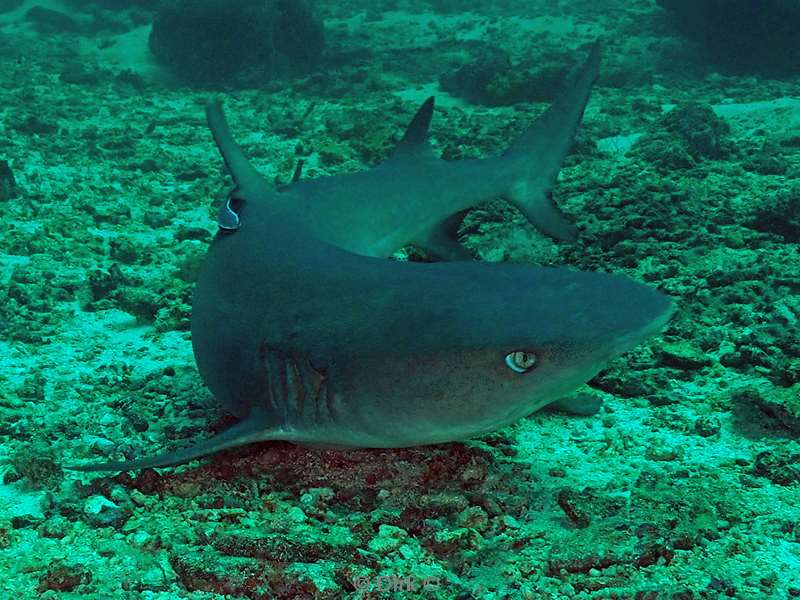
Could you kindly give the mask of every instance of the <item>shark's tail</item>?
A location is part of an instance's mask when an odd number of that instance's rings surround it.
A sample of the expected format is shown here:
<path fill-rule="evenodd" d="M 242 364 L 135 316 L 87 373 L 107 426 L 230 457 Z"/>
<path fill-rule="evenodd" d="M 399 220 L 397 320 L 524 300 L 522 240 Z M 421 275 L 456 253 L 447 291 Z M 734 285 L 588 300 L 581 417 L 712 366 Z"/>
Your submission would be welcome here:
<path fill-rule="evenodd" d="M 138 470 L 148 468 L 173 466 L 212 454 L 222 450 L 245 445 L 249 443 L 271 439 L 267 434 L 268 421 L 265 414 L 255 412 L 242 421 L 217 435 L 192 446 L 152 457 L 127 461 L 119 461 L 65 466 L 66 469 L 86 472 Z"/>
<path fill-rule="evenodd" d="M 589 98 L 592 86 L 597 77 L 601 55 L 599 43 L 595 43 L 588 57 L 574 78 L 563 92 L 543 114 L 513 143 L 503 156 L 530 165 L 531 169 L 521 168 L 522 174 L 512 185 L 506 194 L 507 198 L 517 206 L 537 228 L 550 236 L 572 242 L 577 236 L 577 228 L 566 219 L 553 201 L 551 192 L 564 158 L 569 151 Z"/>

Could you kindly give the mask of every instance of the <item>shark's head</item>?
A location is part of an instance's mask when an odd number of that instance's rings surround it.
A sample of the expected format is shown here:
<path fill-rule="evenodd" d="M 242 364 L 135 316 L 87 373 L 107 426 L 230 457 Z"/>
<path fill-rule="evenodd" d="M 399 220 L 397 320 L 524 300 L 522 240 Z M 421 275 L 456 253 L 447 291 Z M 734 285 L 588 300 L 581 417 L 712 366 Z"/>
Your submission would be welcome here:
<path fill-rule="evenodd" d="M 519 265 L 463 263 L 411 264 L 357 256 L 318 241 L 300 225 L 278 217 L 270 200 L 274 195 L 245 160 L 229 136 L 218 105 L 209 106 L 209 122 L 238 185 L 219 212 L 220 234 L 209 252 L 198 286 L 193 314 L 193 340 L 198 365 L 209 387 L 228 409 L 241 417 L 264 402 L 301 404 L 307 401 L 279 397 L 302 390 L 303 369 L 287 363 L 277 371 L 289 373 L 297 368 L 298 378 L 282 376 L 280 389 L 271 388 L 262 350 L 267 347 L 309 368 L 305 372 L 323 373 L 329 394 L 323 406 L 337 419 L 311 426 L 300 422 L 287 426 L 287 439 L 352 446 L 400 446 L 462 439 L 496 429 L 561 398 L 592 378 L 611 360 L 661 330 L 672 313 L 672 302 L 664 295 L 625 276 Z"/>
<path fill-rule="evenodd" d="M 516 265 L 443 263 L 428 265 L 401 265 L 377 278 L 364 271 L 357 296 L 364 307 L 363 326 L 351 319 L 326 342 L 320 341 L 332 356 L 331 379 L 346 405 L 357 408 L 349 412 L 352 426 L 337 443 L 358 445 L 397 446 L 464 439 L 502 427 L 565 396 L 593 377 L 613 359 L 661 330 L 674 310 L 670 298 L 625 276 Z M 341 303 L 349 302 L 346 293 L 339 296 Z M 366 432 L 359 439 L 352 431 Z"/>

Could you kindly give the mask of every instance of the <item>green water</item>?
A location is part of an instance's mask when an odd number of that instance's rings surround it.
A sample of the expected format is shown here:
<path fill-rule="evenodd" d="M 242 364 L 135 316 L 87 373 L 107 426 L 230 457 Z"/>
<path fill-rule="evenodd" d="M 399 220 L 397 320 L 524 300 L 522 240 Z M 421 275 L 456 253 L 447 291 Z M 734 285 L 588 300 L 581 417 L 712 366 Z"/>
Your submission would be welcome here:
<path fill-rule="evenodd" d="M 339 2 L 0 0 L 0 214 L 5 225 L 0 238 L 0 598 L 287 599 L 293 598 L 778 599 L 800 597 L 800 325 L 800 119 L 798 10 L 793 3 L 544 0 Z M 430 137 L 434 153 L 449 161 L 498 155 L 553 101 L 598 38 L 604 47 L 599 76 L 554 190 L 554 200 L 580 233 L 573 243 L 545 237 L 504 198 L 487 198 L 462 216 L 457 239 L 473 258 L 623 274 L 671 296 L 677 308 L 665 328 L 615 360 L 574 393 L 601 411 L 588 417 L 543 410 L 476 440 L 402 449 L 334 450 L 264 441 L 169 469 L 93 474 L 64 470 L 62 464 L 130 459 L 196 444 L 235 423 L 203 383 L 194 362 L 190 331 L 194 285 L 231 183 L 205 123 L 204 106 L 213 96 L 224 100 L 236 138 L 256 169 L 275 185 L 370 169 L 388 157 L 416 109 L 429 95 L 437 96 Z M 405 247 L 399 257 L 427 261 L 425 248 Z"/>

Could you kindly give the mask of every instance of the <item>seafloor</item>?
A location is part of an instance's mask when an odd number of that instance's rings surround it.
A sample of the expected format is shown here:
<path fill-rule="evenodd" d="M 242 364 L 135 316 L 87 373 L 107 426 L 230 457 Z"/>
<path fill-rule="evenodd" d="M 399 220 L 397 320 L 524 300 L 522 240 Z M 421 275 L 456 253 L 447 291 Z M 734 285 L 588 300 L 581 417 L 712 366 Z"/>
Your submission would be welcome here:
<path fill-rule="evenodd" d="M 705 62 L 702 50 L 684 41 L 654 2 L 619 2 L 372 3 L 327 1 L 315 4 L 326 25 L 330 65 L 319 75 L 224 92 L 232 127 L 259 170 L 280 182 L 289 180 L 299 157 L 308 177 L 358 170 L 381 161 L 422 98 L 437 93 L 432 144 L 448 159 L 499 152 L 547 102 L 490 108 L 469 103 L 438 89 L 438 78 L 472 58 L 482 42 L 502 46 L 520 64 L 565 72 L 582 60 L 592 39 L 604 38 L 603 68 L 573 151 L 562 172 L 555 198 L 582 230 L 576 244 L 558 244 L 540 236 L 502 201 L 475 208 L 461 229 L 466 246 L 480 259 L 526 261 L 624 273 L 670 293 L 679 307 L 666 332 L 617 360 L 580 391 L 605 400 L 601 414 L 588 418 L 539 413 L 480 441 L 395 451 L 329 451 L 266 442 L 173 469 L 104 476 L 62 471 L 61 463 L 151 454 L 203 439 L 229 425 L 195 371 L 188 330 L 192 281 L 215 227 L 213 210 L 230 185 L 204 123 L 203 106 L 211 92 L 165 84 L 147 56 L 143 10 L 100 11 L 119 26 L 89 37 L 73 32 L 38 32 L 23 16 L 33 1 L 0 16 L 0 160 L 9 161 L 0 192 L 0 324 L 0 434 L 2 438 L 0 501 L 0 598 L 330 598 L 357 597 L 366 581 L 372 598 L 490 598 L 782 599 L 800 596 L 800 326 L 800 98 L 799 80 L 720 75 Z"/>

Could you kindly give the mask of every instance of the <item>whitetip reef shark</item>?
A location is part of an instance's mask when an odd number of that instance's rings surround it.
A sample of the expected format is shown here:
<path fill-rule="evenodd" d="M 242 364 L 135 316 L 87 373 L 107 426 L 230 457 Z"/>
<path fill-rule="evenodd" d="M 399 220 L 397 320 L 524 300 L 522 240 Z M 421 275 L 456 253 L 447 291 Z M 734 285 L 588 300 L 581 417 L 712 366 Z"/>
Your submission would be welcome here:
<path fill-rule="evenodd" d="M 574 241 L 578 232 L 553 202 L 551 193 L 562 163 L 572 144 L 599 69 L 601 48 L 596 43 L 570 83 L 547 110 L 501 155 L 488 158 L 448 161 L 436 157 L 429 142 L 429 130 L 434 108 L 434 99 L 430 98 L 420 107 L 391 157 L 380 165 L 366 171 L 297 181 L 280 188 L 280 194 L 241 156 L 233 158 L 235 145 L 218 102 L 208 108 L 208 120 L 216 142 L 222 152 L 238 163 L 240 185 L 255 193 L 268 196 L 274 209 L 303 221 L 304 227 L 319 239 L 358 254 L 385 257 L 406 244 L 413 244 L 434 257 L 447 260 L 470 260 L 469 252 L 457 241 L 457 228 L 464 210 L 501 195 L 511 201 L 540 231 L 559 240 Z M 236 212 L 230 205 L 238 202 L 235 189 L 220 215 L 220 226 L 236 229 Z"/>
<path fill-rule="evenodd" d="M 219 213 L 219 229 L 198 276 L 192 311 L 192 344 L 199 372 L 216 399 L 241 422 L 216 436 L 189 447 L 149 458 L 69 466 L 80 471 L 118 471 L 175 465 L 228 448 L 266 440 L 284 440 L 306 445 L 332 447 L 404 447 L 468 439 L 499 429 L 564 397 L 598 373 L 610 360 L 661 330 L 674 310 L 670 298 L 623 275 L 580 272 L 569 269 L 469 262 L 409 263 L 379 258 L 407 241 L 452 253 L 453 239 L 442 244 L 441 223 L 448 215 L 501 190 L 521 206 L 533 221 L 552 235 L 568 238 L 575 233 L 549 201 L 549 189 L 573 135 L 594 77 L 598 55 L 595 47 L 577 79 L 587 88 L 580 93 L 568 92 L 500 158 L 448 163 L 432 158 L 426 139 L 432 102 L 418 113 L 392 159 L 367 173 L 300 182 L 280 191 L 270 187 L 250 164 L 230 134 L 218 103 L 207 106 L 208 125 L 236 184 Z M 401 199 L 423 211 L 417 237 L 400 240 L 388 224 L 412 222 Z M 420 194 L 429 194 L 428 204 L 438 204 L 441 193 L 449 205 L 426 211 Z M 371 199 L 391 210 L 390 200 L 403 205 L 388 216 L 370 204 Z M 532 144 L 542 152 L 533 159 L 523 148 Z M 483 176 L 494 177 L 492 185 L 477 182 Z M 545 173 L 530 172 L 539 163 Z M 325 219 L 314 212 L 317 201 Z"/>

